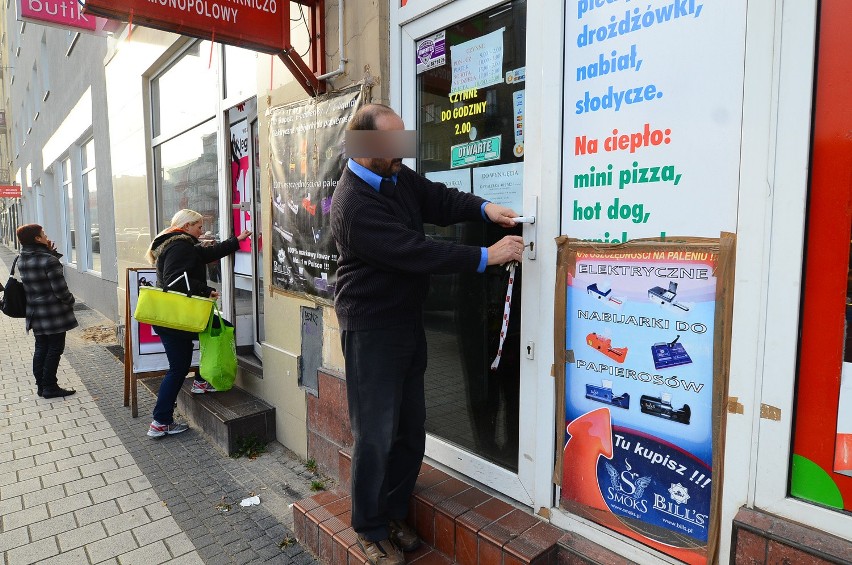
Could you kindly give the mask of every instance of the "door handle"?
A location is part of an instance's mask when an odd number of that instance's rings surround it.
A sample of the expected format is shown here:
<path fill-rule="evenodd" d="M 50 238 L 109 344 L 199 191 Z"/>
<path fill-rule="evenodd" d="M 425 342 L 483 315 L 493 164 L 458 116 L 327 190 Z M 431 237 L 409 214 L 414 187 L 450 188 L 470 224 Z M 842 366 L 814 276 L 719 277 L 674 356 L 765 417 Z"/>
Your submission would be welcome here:
<path fill-rule="evenodd" d="M 529 196 L 524 199 L 524 215 L 513 219 L 518 223 L 526 224 L 524 231 L 524 242 L 529 248 L 527 252 L 527 258 L 531 260 L 535 260 L 537 255 L 537 229 L 536 218 L 538 211 L 538 196 Z"/>

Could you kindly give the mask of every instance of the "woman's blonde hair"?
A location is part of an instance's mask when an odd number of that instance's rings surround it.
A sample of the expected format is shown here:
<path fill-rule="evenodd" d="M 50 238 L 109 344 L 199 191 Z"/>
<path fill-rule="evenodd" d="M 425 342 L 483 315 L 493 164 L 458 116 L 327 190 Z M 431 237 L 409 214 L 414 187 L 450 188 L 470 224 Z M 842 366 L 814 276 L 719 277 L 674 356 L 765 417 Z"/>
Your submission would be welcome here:
<path fill-rule="evenodd" d="M 153 243 L 161 235 L 168 232 L 182 229 L 189 225 L 203 220 L 203 215 L 191 209 L 182 209 L 174 214 L 170 222 L 170 226 L 159 233 L 154 237 L 146 253 L 146 258 L 151 265 L 156 265 L 156 258 L 152 250 Z"/>

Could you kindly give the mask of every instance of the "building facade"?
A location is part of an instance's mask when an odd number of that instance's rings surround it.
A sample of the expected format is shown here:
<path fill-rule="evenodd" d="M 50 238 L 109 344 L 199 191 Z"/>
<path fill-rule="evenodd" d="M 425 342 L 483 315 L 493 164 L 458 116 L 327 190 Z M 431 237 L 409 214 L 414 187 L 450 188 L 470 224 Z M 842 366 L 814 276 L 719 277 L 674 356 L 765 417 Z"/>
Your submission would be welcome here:
<path fill-rule="evenodd" d="M 757 508 L 783 523 L 797 523 L 838 542 L 852 542 L 852 428 L 845 334 L 850 229 L 849 147 L 849 43 L 841 27 L 851 14 L 840 1 L 713 4 L 659 1 L 650 7 L 608 1 L 394 0 L 372 4 L 326 2 L 326 26 L 317 35 L 297 3 L 290 3 L 291 30 L 300 53 L 322 37 L 330 92 L 362 85 L 365 100 L 389 103 L 418 134 L 418 155 L 408 165 L 435 180 L 507 204 L 536 221 L 515 228 L 531 246 L 515 272 L 513 294 L 506 300 L 508 272 L 496 267 L 481 275 L 435 276 L 424 313 L 430 352 L 427 386 L 427 455 L 431 460 L 565 529 L 638 563 L 736 561 L 746 537 L 737 534 L 744 512 Z M 254 231 L 250 246 L 208 270 L 236 324 L 242 369 L 236 384 L 276 407 L 278 441 L 334 472 L 334 454 L 348 439 L 323 436 L 313 425 L 317 418 L 340 407 L 345 377 L 335 314 L 327 293 L 334 279 L 316 276 L 306 292 L 286 289 L 296 278 L 276 252 L 289 233 L 275 210 L 323 215 L 318 193 L 303 188 L 282 197 L 310 150 L 288 159 L 281 155 L 275 121 L 311 98 L 279 57 L 138 26 L 117 26 L 109 37 L 72 33 L 7 18 L 6 30 L 16 77 L 10 83 L 15 174 L 23 188 L 21 219 L 41 222 L 62 244 L 69 284 L 77 296 L 125 326 L 128 269 L 145 268 L 144 250 L 177 209 L 188 207 L 203 213 L 207 238 L 223 239 L 247 226 Z M 582 292 L 612 309 L 584 307 L 568 316 L 560 280 L 560 235 L 610 246 L 647 237 L 662 245 L 688 237 L 718 239 L 735 237 L 729 279 L 716 281 L 731 310 L 704 318 L 689 280 L 657 275 L 644 296 L 620 293 L 618 268 Z M 591 460 L 600 501 L 584 502 L 576 494 L 572 424 L 605 407 L 612 445 Z M 428 227 L 428 238 L 487 246 L 504 234 L 499 229 L 467 225 L 450 228 Z M 667 313 L 631 319 L 631 307 L 648 300 L 648 293 L 666 297 Z M 579 314 L 594 323 L 596 341 L 555 341 L 579 324 Z M 658 267 L 682 274 L 700 263 L 680 256 Z M 333 394 L 317 378 L 317 370 L 336 379 Z M 322 224 L 304 224 L 319 242 Z M 759 540 L 780 537 L 755 527 Z"/>

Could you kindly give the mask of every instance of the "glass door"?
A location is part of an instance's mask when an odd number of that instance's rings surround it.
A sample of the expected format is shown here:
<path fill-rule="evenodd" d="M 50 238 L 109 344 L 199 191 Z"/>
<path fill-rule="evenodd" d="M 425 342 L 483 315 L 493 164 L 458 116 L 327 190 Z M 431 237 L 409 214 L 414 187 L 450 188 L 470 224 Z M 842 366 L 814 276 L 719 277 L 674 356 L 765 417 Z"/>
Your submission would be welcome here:
<path fill-rule="evenodd" d="M 256 192 L 259 184 L 256 145 L 256 100 L 252 98 L 229 109 L 227 113 L 229 126 L 228 143 L 230 155 L 229 163 L 233 233 L 238 234 L 245 230 L 252 230 L 253 236 L 241 242 L 239 250 L 234 254 L 233 266 L 234 312 L 238 353 L 257 353 L 260 348 L 255 346 L 259 340 L 256 296 L 257 286 L 256 275 L 258 234 L 254 232 L 258 223 L 256 219 Z"/>
<path fill-rule="evenodd" d="M 418 132 L 418 155 L 416 169 L 430 179 L 525 213 L 523 188 L 524 168 L 523 132 L 526 26 L 526 0 L 496 3 L 457 1 L 403 27 L 402 64 L 403 92 L 401 104 L 405 124 Z M 429 354 L 426 376 L 428 456 L 525 504 L 532 505 L 532 469 L 521 461 L 519 442 L 522 426 L 535 426 L 534 418 L 523 418 L 521 366 L 522 353 L 521 322 L 524 311 L 522 296 L 523 265 L 516 265 L 511 300 L 506 300 L 511 272 L 501 266 L 487 267 L 484 273 L 434 276 L 424 312 Z M 444 228 L 426 225 L 427 238 L 486 247 L 508 234 L 523 235 L 520 225 L 512 231 L 478 221 Z M 510 305 L 508 322 L 505 317 L 507 301 Z M 525 454 L 533 447 L 524 445 Z"/>

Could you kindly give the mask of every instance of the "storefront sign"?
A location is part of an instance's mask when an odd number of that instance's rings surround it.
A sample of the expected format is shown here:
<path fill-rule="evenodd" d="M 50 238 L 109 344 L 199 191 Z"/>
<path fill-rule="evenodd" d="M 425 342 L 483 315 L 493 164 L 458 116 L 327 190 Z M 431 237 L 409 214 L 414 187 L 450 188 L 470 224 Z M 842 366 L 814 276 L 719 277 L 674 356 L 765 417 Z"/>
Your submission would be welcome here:
<path fill-rule="evenodd" d="M 0 185 L 0 198 L 20 198 L 22 194 L 21 190 L 21 186 L 13 185 Z"/>
<path fill-rule="evenodd" d="M 272 157 L 272 262 L 273 286 L 286 291 L 307 295 L 331 302 L 336 285 L 337 249 L 332 236 L 330 216 L 332 194 L 347 161 L 343 152 L 345 127 L 363 102 L 362 87 L 358 86 L 325 96 L 271 109 L 269 113 L 269 132 Z"/>
<path fill-rule="evenodd" d="M 18 0 L 18 12 L 20 20 L 33 22 L 42 25 L 48 25 L 76 31 L 95 33 L 103 30 L 111 23 L 107 19 L 83 13 L 79 4 L 65 0 Z"/>
<path fill-rule="evenodd" d="M 557 299 L 560 331 L 564 327 L 564 358 L 565 439 L 562 457 L 561 506 L 686 562 L 707 563 L 711 541 L 711 507 L 714 494 L 715 467 L 721 454 L 717 452 L 721 412 L 714 404 L 714 395 L 721 384 L 718 362 L 722 348 L 720 317 L 727 309 L 718 301 L 729 271 L 719 245 L 706 240 L 697 244 L 638 243 L 631 247 L 587 244 L 560 242 L 560 272 Z"/>
<path fill-rule="evenodd" d="M 500 159 L 502 135 L 486 138 L 457 145 L 451 146 L 451 167 L 453 168 L 472 165 Z"/>
<path fill-rule="evenodd" d="M 581 1 L 566 10 L 563 169 L 561 232 L 577 238 L 614 243 L 628 239 L 669 234 L 713 237 L 736 228 L 739 176 L 746 10 L 746 3 L 662 2 L 648 8 L 615 3 Z M 606 214 L 618 199 L 617 207 L 642 207 L 643 215 Z"/>
<path fill-rule="evenodd" d="M 203 38 L 269 53 L 280 53 L 284 44 L 284 24 L 289 25 L 289 3 L 278 0 L 252 0 L 237 2 L 229 0 L 83 0 L 84 14 L 94 14 L 125 21 L 132 19 L 133 23 L 180 34 Z"/>

